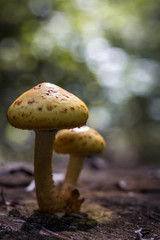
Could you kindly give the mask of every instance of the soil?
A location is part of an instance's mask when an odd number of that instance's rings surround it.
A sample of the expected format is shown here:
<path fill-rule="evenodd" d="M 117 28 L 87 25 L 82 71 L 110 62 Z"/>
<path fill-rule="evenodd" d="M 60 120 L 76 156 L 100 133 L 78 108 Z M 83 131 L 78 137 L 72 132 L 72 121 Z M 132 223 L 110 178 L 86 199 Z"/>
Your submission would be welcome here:
<path fill-rule="evenodd" d="M 33 178 L 33 173 L 32 164 L 18 164 L 16 163 L 0 169 L 0 184 L 1 188 L 0 201 L 0 239 L 7 240 L 42 240 L 59 240 L 61 239 L 66 240 L 70 239 L 75 240 L 90 239 L 115 240 L 125 240 L 129 239 L 138 240 L 160 240 L 160 167 L 156 166 L 139 165 L 133 166 L 118 166 L 101 164 L 87 165 L 83 170 L 79 181 L 78 188 L 81 196 L 85 198 L 80 214 L 70 214 L 69 216 L 53 215 L 39 212 L 36 201 L 35 192 L 27 192 L 26 187 Z M 64 169 L 57 167 L 53 172 L 64 172 Z"/>

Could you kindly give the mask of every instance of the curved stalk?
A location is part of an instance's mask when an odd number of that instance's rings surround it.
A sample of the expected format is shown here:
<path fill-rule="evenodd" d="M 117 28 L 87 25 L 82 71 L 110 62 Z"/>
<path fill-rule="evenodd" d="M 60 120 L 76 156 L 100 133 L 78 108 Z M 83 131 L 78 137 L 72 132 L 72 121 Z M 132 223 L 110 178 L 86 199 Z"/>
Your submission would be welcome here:
<path fill-rule="evenodd" d="M 52 177 L 52 157 L 53 147 L 55 136 L 57 132 L 56 130 L 52 131 L 48 130 L 37 130 L 39 131 L 35 131 L 36 135 L 35 144 L 35 150 L 34 169 L 35 185 L 36 189 L 36 193 L 38 204 L 40 210 L 43 211 L 51 213 L 60 212 L 64 212 L 65 210 L 65 200 L 61 197 L 59 192 L 54 184 Z"/>
<path fill-rule="evenodd" d="M 70 193 L 76 188 L 78 179 L 81 171 L 83 167 L 85 158 L 85 155 L 71 154 L 67 169 L 66 174 L 63 185 L 62 184 L 61 195 L 66 199 L 68 199 L 70 197 Z"/>

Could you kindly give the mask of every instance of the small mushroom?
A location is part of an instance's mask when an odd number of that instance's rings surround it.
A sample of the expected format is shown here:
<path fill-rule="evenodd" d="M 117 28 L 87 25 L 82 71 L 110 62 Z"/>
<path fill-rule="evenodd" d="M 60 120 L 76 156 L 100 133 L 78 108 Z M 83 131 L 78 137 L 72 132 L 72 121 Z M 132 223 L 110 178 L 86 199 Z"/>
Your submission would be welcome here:
<path fill-rule="evenodd" d="M 65 128 L 70 128 L 84 125 L 88 117 L 88 110 L 85 104 L 78 98 L 72 94 L 57 86 L 53 84 L 49 83 L 42 83 L 29 90 L 23 94 L 9 107 L 7 116 L 10 123 L 14 127 L 23 129 L 34 130 L 36 135 L 35 142 L 34 169 L 34 173 L 36 189 L 36 194 L 39 207 L 40 210 L 51 213 L 58 212 L 63 212 L 65 207 L 65 201 L 60 195 L 52 179 L 52 157 L 53 147 L 55 136 L 58 130 Z"/>
<path fill-rule="evenodd" d="M 68 166 L 63 185 L 62 186 L 61 192 L 62 196 L 67 199 L 69 198 L 71 193 L 76 187 L 79 176 L 83 166 L 86 155 L 91 154 L 96 154 L 102 152 L 105 146 L 105 142 L 103 138 L 98 132 L 91 128 L 87 126 L 83 126 L 83 127 L 71 129 L 67 130 L 67 129 L 60 131 L 56 136 L 54 144 L 54 149 L 56 153 L 70 154 L 70 158 Z"/>

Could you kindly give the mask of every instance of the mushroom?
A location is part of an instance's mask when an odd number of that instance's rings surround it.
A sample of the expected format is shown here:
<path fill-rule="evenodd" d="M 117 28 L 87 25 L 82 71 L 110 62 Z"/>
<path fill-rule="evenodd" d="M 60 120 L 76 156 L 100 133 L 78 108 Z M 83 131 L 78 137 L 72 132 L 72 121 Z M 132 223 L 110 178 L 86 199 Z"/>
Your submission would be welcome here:
<path fill-rule="evenodd" d="M 29 90 L 23 94 L 16 100 L 12 104 L 9 108 L 7 114 L 8 120 L 12 126 L 23 129 L 34 130 L 36 135 L 35 140 L 34 170 L 35 183 L 36 187 L 36 193 L 39 209 L 42 211 L 52 213 L 59 212 L 63 212 L 65 207 L 65 201 L 60 195 L 52 179 L 52 157 L 53 147 L 55 136 L 58 130 L 65 128 L 70 128 L 84 125 L 88 117 L 88 110 L 86 106 L 80 99 L 56 85 L 49 83 L 41 83 Z"/>
<path fill-rule="evenodd" d="M 98 132 L 91 128 L 87 126 L 83 126 L 79 128 L 70 129 L 66 129 L 59 132 L 56 136 L 54 144 L 54 149 L 56 153 L 70 154 L 69 164 L 68 165 L 67 170 L 64 181 L 61 191 L 62 196 L 67 199 L 69 198 L 71 193 L 76 187 L 78 179 L 84 163 L 85 158 L 87 154 L 95 154 L 99 153 L 103 150 L 105 146 L 105 142 L 103 138 Z"/>

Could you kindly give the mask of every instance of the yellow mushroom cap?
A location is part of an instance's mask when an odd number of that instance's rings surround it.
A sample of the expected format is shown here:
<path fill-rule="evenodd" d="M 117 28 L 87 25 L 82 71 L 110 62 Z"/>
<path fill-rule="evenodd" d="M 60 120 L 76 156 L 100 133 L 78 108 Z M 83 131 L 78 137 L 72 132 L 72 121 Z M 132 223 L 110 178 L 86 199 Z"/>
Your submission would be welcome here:
<path fill-rule="evenodd" d="M 87 126 L 83 126 L 83 127 L 71 129 L 66 129 L 59 132 L 56 136 L 54 144 L 54 150 L 58 153 L 65 153 L 72 154 L 70 153 L 90 154 L 96 154 L 102 152 L 105 146 L 105 142 L 103 138 L 98 132 L 91 128 Z"/>
<path fill-rule="evenodd" d="M 9 123 L 17 128 L 26 129 L 42 130 L 57 129 L 71 128 L 79 126 L 83 126 L 86 122 L 88 118 L 88 109 L 84 103 L 77 97 L 56 85 L 49 83 L 41 83 L 26 92 L 13 102 L 13 104 L 9 107 L 7 115 Z"/>

